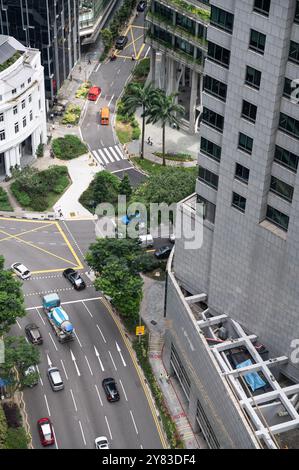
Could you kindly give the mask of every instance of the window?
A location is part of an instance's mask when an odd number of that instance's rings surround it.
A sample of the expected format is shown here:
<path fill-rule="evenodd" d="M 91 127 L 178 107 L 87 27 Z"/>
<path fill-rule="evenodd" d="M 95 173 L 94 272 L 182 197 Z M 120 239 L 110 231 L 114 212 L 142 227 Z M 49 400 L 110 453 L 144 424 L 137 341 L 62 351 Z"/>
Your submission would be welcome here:
<path fill-rule="evenodd" d="M 26 127 L 27 123 L 26 117 L 23 117 L 23 127 Z"/>
<path fill-rule="evenodd" d="M 211 17 L 210 22 L 212 25 L 231 33 L 232 33 L 233 29 L 234 15 L 228 12 L 217 7 L 212 5 L 211 8 Z"/>
<path fill-rule="evenodd" d="M 12 94 L 16 94 L 17 90 L 15 89 L 13 89 L 12 92 Z"/>
<path fill-rule="evenodd" d="M 21 105 L 23 110 L 25 108 L 26 104 L 25 105 L 25 100 L 22 100 Z"/>
<path fill-rule="evenodd" d="M 40 98 L 38 102 L 39 106 L 39 109 L 41 109 L 41 102 Z"/>
<path fill-rule="evenodd" d="M 267 16 L 269 15 L 271 0 L 255 0 L 254 3 L 254 11 L 263 14 Z"/>
<path fill-rule="evenodd" d="M 292 80 L 287 78 L 285 78 L 284 86 L 283 95 L 284 96 L 288 98 L 290 98 L 291 94 L 293 90 L 293 88 L 291 86 Z"/>
<path fill-rule="evenodd" d="M 32 95 L 30 94 L 28 98 L 29 99 L 29 103 L 33 102 L 32 101 Z"/>
<path fill-rule="evenodd" d="M 299 23 L 299 1 L 297 0 L 296 5 L 295 16 L 294 21 L 295 23 Z"/>
<path fill-rule="evenodd" d="M 249 48 L 259 53 L 263 54 L 264 52 L 266 39 L 266 35 L 257 31 L 251 29 L 250 35 L 250 39 Z"/>
<path fill-rule="evenodd" d="M 211 77 L 206 75 L 204 78 L 204 90 L 209 93 L 224 101 L 226 100 L 227 86 L 227 85 Z"/>
<path fill-rule="evenodd" d="M 278 146 L 275 147 L 274 159 L 275 161 L 291 170 L 292 171 L 296 172 L 298 167 L 299 156 L 296 155 L 287 150 L 284 149 Z"/>
<path fill-rule="evenodd" d="M 6 140 L 5 139 L 5 131 L 4 130 L 0 130 L 0 141 Z"/>
<path fill-rule="evenodd" d="M 0 113 L 0 122 L 3 122 L 4 120 L 4 114 L 2 113 Z"/>
<path fill-rule="evenodd" d="M 13 113 L 15 116 L 18 112 L 18 108 L 19 107 L 15 106 L 13 108 Z"/>
<path fill-rule="evenodd" d="M 204 221 L 205 219 L 214 224 L 215 222 L 215 217 L 216 205 L 207 200 L 201 196 L 199 195 L 197 195 L 197 202 L 203 204 L 203 217 Z"/>
<path fill-rule="evenodd" d="M 290 43 L 289 58 L 290 61 L 297 63 L 299 62 L 299 44 L 295 42 L 291 41 Z"/>
<path fill-rule="evenodd" d="M 221 132 L 223 131 L 224 120 L 223 116 L 220 115 L 209 109 L 204 107 L 203 110 L 203 122 L 208 125 L 216 129 Z"/>
<path fill-rule="evenodd" d="M 218 179 L 219 179 L 218 175 L 217 175 L 206 169 L 202 167 L 199 167 L 199 180 L 203 181 L 204 182 L 208 185 L 212 187 L 213 189 L 217 189 L 218 187 Z"/>
<path fill-rule="evenodd" d="M 288 230 L 289 218 L 286 214 L 284 214 L 278 210 L 270 206 L 267 206 L 267 209 L 266 218 L 281 228 L 286 231 Z"/>
<path fill-rule="evenodd" d="M 219 449 L 220 445 L 217 439 L 213 429 L 210 423 L 204 410 L 204 408 L 199 401 L 200 400 L 197 400 L 197 404 L 196 419 L 199 426 L 210 449 Z"/>
<path fill-rule="evenodd" d="M 239 139 L 238 148 L 244 151 L 249 154 L 253 153 L 252 152 L 253 144 L 253 139 L 250 137 L 242 133 L 239 133 Z"/>
<path fill-rule="evenodd" d="M 230 55 L 230 51 L 218 45 L 211 42 L 208 42 L 208 57 L 209 59 L 218 63 L 227 68 L 229 67 Z"/>
<path fill-rule="evenodd" d="M 299 139 L 299 121 L 293 118 L 282 113 L 280 113 L 279 128 L 280 129 L 298 139 Z"/>
<path fill-rule="evenodd" d="M 30 121 L 34 120 L 33 119 L 33 113 L 31 109 L 30 114 Z"/>
<path fill-rule="evenodd" d="M 30 76 L 28 79 L 28 84 L 30 84 L 32 80 Z"/>
<path fill-rule="evenodd" d="M 289 202 L 293 202 L 292 201 L 294 189 L 293 187 L 275 177 L 271 176 L 270 190 Z"/>
<path fill-rule="evenodd" d="M 18 133 L 19 131 L 19 125 L 17 121 L 14 125 L 15 133 Z"/>
<path fill-rule="evenodd" d="M 247 168 L 238 163 L 236 163 L 235 174 L 235 178 L 247 184 L 248 183 L 250 170 Z"/>
<path fill-rule="evenodd" d="M 253 87 L 254 88 L 259 89 L 261 80 L 261 72 L 249 66 L 246 67 L 246 72 L 245 83 L 248 85 Z"/>
<path fill-rule="evenodd" d="M 171 348 L 171 350 L 170 363 L 181 386 L 183 391 L 185 394 L 189 402 L 189 399 L 191 384 L 189 377 L 183 365 L 174 345 L 172 343 Z"/>
<path fill-rule="evenodd" d="M 22 89 L 26 86 L 25 85 L 23 82 L 21 85 L 21 89 Z"/>
<path fill-rule="evenodd" d="M 241 212 L 245 212 L 246 204 L 246 198 L 234 192 L 233 191 L 232 200 L 232 206 L 241 211 Z"/>
<path fill-rule="evenodd" d="M 244 100 L 243 99 L 242 111 L 241 116 L 246 119 L 247 119 L 252 122 L 255 122 L 256 118 L 257 110 L 257 106 L 254 105 Z"/>
<path fill-rule="evenodd" d="M 208 140 L 203 137 L 201 137 L 201 147 L 200 149 L 202 153 L 212 158 L 217 161 L 220 161 L 221 155 L 221 147 L 212 142 Z"/>

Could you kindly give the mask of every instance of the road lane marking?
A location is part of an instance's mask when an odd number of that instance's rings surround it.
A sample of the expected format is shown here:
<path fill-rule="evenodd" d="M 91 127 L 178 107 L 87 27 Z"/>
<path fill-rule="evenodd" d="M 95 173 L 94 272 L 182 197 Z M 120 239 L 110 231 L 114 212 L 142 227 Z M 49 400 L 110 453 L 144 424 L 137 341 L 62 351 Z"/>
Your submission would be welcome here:
<path fill-rule="evenodd" d="M 56 449 L 58 450 L 59 448 L 57 441 L 57 439 L 54 427 L 52 424 L 53 433 L 55 442 Z"/>
<path fill-rule="evenodd" d="M 36 310 L 38 314 L 44 325 L 46 324 L 38 309 L 37 307 Z"/>
<path fill-rule="evenodd" d="M 46 404 L 46 405 L 48 412 L 49 418 L 51 415 L 51 414 L 48 403 L 46 395 L 44 393 L 44 397 Z"/>
<path fill-rule="evenodd" d="M 108 108 L 109 107 L 114 97 L 114 94 L 113 94 L 108 104 Z M 111 85 L 112 87 L 112 84 Z"/>
<path fill-rule="evenodd" d="M 64 305 L 78 303 L 82 303 L 82 301 L 86 302 L 88 301 L 101 300 L 102 298 L 102 296 L 98 296 L 100 297 L 96 297 L 83 299 L 72 301 L 62 302 L 61 305 Z M 41 305 L 39 306 L 26 308 L 25 310 L 28 311 L 34 310 L 38 308 L 43 308 L 43 306 Z M 51 291 L 50 291 L 48 292 L 53 292 Z M 72 289 L 71 287 L 70 289 Z"/>
<path fill-rule="evenodd" d="M 19 329 L 23 329 L 22 328 L 18 320 L 16 318 L 16 322 L 19 328 Z"/>
<path fill-rule="evenodd" d="M 71 349 L 70 348 L 71 358 L 75 366 L 78 376 L 81 376 L 81 374 L 76 362 L 76 359 Z"/>
<path fill-rule="evenodd" d="M 85 437 L 83 430 L 83 429 L 80 419 L 79 422 L 78 420 L 82 436 L 83 441 L 85 446 L 86 446 L 86 442 Z"/>
<path fill-rule="evenodd" d="M 143 445 L 141 444 L 140 443 L 140 448 L 143 449 Z"/>
<path fill-rule="evenodd" d="M 115 342 L 116 344 L 116 348 L 121 358 L 122 362 L 124 366 L 125 367 L 126 367 L 126 363 L 122 355 L 120 346 L 119 346 L 117 342 Z"/>
<path fill-rule="evenodd" d="M 85 354 L 85 358 L 90 372 L 93 377 L 93 372 L 90 366 L 87 356 Z"/>
<path fill-rule="evenodd" d="M 36 365 L 36 369 L 37 369 L 39 375 L 39 379 L 41 383 L 42 386 L 44 386 L 43 381 L 41 377 L 40 371 L 38 365 Z"/>
<path fill-rule="evenodd" d="M 86 309 L 91 317 L 92 319 L 93 317 L 93 316 L 89 309 L 85 304 L 83 300 L 82 302 L 83 304 Z"/>
<path fill-rule="evenodd" d="M 19 233 L 15 235 L 10 235 L 7 237 L 0 239 L 0 243 L 1 242 L 5 241 L 15 236 L 17 236 L 19 237 L 23 235 L 37 231 L 44 227 L 44 225 L 41 225 L 41 226 L 34 229 L 29 230 L 22 232 Z M 50 225 L 54 225 L 54 222 L 51 222 Z M 4 227 L 0 227 L 1 228 L 6 228 Z M 41 222 L 40 222 L 38 223 L 43 223 Z"/>
<path fill-rule="evenodd" d="M 113 440 L 112 434 L 110 428 L 109 423 L 106 415 L 105 418 L 106 422 L 110 437 L 111 440 Z"/>
<path fill-rule="evenodd" d="M 81 269 L 84 267 L 83 266 L 80 260 L 72 246 L 69 241 L 64 232 L 60 226 L 58 222 L 56 222 L 56 226 L 57 226 L 59 231 L 60 231 L 62 237 L 67 245 L 73 256 L 76 261 L 77 265 L 78 265 L 77 269 Z M 65 222 L 64 221 L 64 225 L 70 235 L 75 243 L 81 254 L 83 254 L 82 253 L 77 243 Z"/>
<path fill-rule="evenodd" d="M 52 336 L 50 332 L 49 331 L 49 335 L 53 344 L 56 351 L 58 351 L 58 349 Z"/>
<path fill-rule="evenodd" d="M 100 62 L 95 71 L 97 73 L 102 64 L 101 62 Z"/>
<path fill-rule="evenodd" d="M 120 158 L 116 152 L 115 151 L 113 147 L 111 146 L 110 145 L 109 149 L 115 158 L 116 161 L 119 161 L 120 159 Z"/>
<path fill-rule="evenodd" d="M 109 354 L 112 362 L 115 369 L 116 372 L 117 370 L 117 369 L 113 359 L 112 355 L 110 351 L 108 351 Z"/>
<path fill-rule="evenodd" d="M 81 348 L 82 348 L 82 345 L 76 332 L 75 330 L 74 333 L 74 334 Z"/>
<path fill-rule="evenodd" d="M 149 52 L 151 47 L 149 46 L 144 56 L 144 58 L 146 58 Z"/>
<path fill-rule="evenodd" d="M 64 372 L 65 375 L 67 380 L 68 380 L 68 375 L 67 375 L 65 367 L 62 359 L 61 358 L 61 362 Z"/>
<path fill-rule="evenodd" d="M 103 372 L 104 372 L 104 367 L 100 358 L 99 353 L 96 347 L 94 346 L 96 357 L 97 357 L 100 364 L 100 366 Z"/>
<path fill-rule="evenodd" d="M 138 431 L 134 418 L 132 411 L 130 409 L 130 414 L 134 425 L 137 436 L 139 434 Z"/>
<path fill-rule="evenodd" d="M 73 392 L 71 388 L 70 391 L 70 392 L 73 402 L 76 413 L 78 411 L 75 399 L 74 398 Z"/>
<path fill-rule="evenodd" d="M 119 381 L 121 385 L 123 391 L 126 401 L 128 401 L 128 399 L 123 385 L 121 379 Z"/>
<path fill-rule="evenodd" d="M 95 386 L 97 393 L 101 406 L 103 406 L 103 403 L 97 386 L 95 383 Z"/>
<path fill-rule="evenodd" d="M 103 339 L 104 343 L 106 343 L 106 340 L 98 324 L 97 325 L 96 324 L 97 328 L 99 331 Z"/>

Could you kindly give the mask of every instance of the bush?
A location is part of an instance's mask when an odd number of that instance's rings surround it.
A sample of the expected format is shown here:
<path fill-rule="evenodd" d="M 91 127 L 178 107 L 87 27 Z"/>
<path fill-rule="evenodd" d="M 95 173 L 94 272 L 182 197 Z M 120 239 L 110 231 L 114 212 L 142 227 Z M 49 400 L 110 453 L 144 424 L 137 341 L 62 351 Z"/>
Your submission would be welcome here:
<path fill-rule="evenodd" d="M 81 112 L 81 108 L 72 104 L 70 104 L 67 108 L 63 116 L 62 121 L 63 124 L 70 124 L 74 125 L 78 124 L 80 118 Z"/>
<path fill-rule="evenodd" d="M 133 71 L 133 75 L 134 79 L 146 79 L 147 75 L 148 76 L 150 69 L 150 58 L 144 58 L 136 65 Z"/>
<path fill-rule="evenodd" d="M 30 441 L 30 439 L 28 435 L 23 427 L 19 427 L 15 429 L 11 428 L 8 429 L 6 438 L 5 447 L 7 449 L 28 449 L 28 445 Z"/>
<path fill-rule="evenodd" d="M 31 197 L 25 192 L 18 189 L 18 185 L 17 182 L 13 182 L 10 187 L 11 190 L 13 195 L 14 195 L 17 200 L 22 207 L 27 207 L 29 206 L 31 201 Z"/>
<path fill-rule="evenodd" d="M 37 148 L 36 152 L 36 156 L 39 158 L 43 157 L 44 153 L 44 144 L 40 143 Z"/>
<path fill-rule="evenodd" d="M 5 444 L 7 436 L 7 432 L 8 428 L 6 418 L 2 407 L 0 404 L 0 449 L 1 449 L 5 448 Z"/>
<path fill-rule="evenodd" d="M 139 127 L 135 128 L 133 128 L 132 133 L 132 140 L 138 140 L 140 138 L 141 130 L 140 131 Z"/>
<path fill-rule="evenodd" d="M 0 189 L 0 210 L 5 211 L 12 211 L 13 209 L 10 204 L 7 193 L 6 192 L 1 186 Z"/>
<path fill-rule="evenodd" d="M 3 409 L 6 419 L 7 423 L 10 428 L 16 428 L 21 426 L 22 424 L 22 420 L 20 412 L 18 406 L 14 403 L 4 403 L 3 405 Z"/>
<path fill-rule="evenodd" d="M 76 98 L 86 98 L 88 94 L 89 90 L 91 86 L 91 82 L 89 81 L 88 81 L 81 84 L 76 93 Z M 81 114 L 81 111 L 80 112 Z"/>
<path fill-rule="evenodd" d="M 88 151 L 87 146 L 76 136 L 70 134 L 66 134 L 63 138 L 57 138 L 52 141 L 52 149 L 56 157 L 63 160 L 67 160 L 78 157 L 78 156 L 82 155 Z"/>

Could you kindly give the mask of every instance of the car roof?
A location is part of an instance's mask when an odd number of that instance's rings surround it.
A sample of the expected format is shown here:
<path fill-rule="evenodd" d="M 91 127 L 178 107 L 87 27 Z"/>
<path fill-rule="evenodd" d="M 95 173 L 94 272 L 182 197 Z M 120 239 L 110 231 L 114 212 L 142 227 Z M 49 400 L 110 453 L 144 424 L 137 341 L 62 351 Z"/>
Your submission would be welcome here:
<path fill-rule="evenodd" d="M 66 273 L 70 273 L 77 272 L 72 268 L 68 268 L 63 271 Z"/>
<path fill-rule="evenodd" d="M 19 270 L 23 272 L 28 271 L 29 271 L 27 267 L 24 265 L 20 263 L 15 263 L 13 266 L 17 268 Z"/>
<path fill-rule="evenodd" d="M 38 329 L 38 327 L 35 323 L 31 323 L 29 324 L 28 324 L 24 327 L 27 329 Z"/>

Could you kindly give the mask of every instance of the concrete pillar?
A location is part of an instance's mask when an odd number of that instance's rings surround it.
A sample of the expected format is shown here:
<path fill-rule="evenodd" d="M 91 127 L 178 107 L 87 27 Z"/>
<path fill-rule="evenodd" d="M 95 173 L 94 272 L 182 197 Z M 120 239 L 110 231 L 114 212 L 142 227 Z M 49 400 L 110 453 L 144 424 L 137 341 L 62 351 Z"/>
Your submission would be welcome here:
<path fill-rule="evenodd" d="M 5 172 L 7 176 L 11 176 L 10 165 L 11 167 L 9 155 L 9 150 L 5 152 L 4 156 L 5 168 Z"/>
<path fill-rule="evenodd" d="M 167 60 L 167 72 L 166 77 L 165 90 L 168 95 L 174 92 L 175 90 L 174 91 L 175 84 L 174 86 L 175 78 L 175 69 L 174 64 L 175 64 L 174 60 L 170 57 L 168 57 Z"/>
<path fill-rule="evenodd" d="M 166 77 L 166 55 L 167 54 L 163 53 L 161 55 L 160 69 L 160 73 L 159 86 L 161 89 L 165 89 Z"/>
<path fill-rule="evenodd" d="M 196 112 L 195 111 L 197 98 L 198 80 L 198 74 L 194 69 L 192 72 L 191 84 L 190 105 L 189 123 L 189 127 L 190 133 L 194 134 L 195 132 L 195 116 Z"/>
<path fill-rule="evenodd" d="M 155 87 L 156 77 L 156 53 L 155 49 L 151 49 L 150 64 L 150 78 L 151 82 Z"/>

